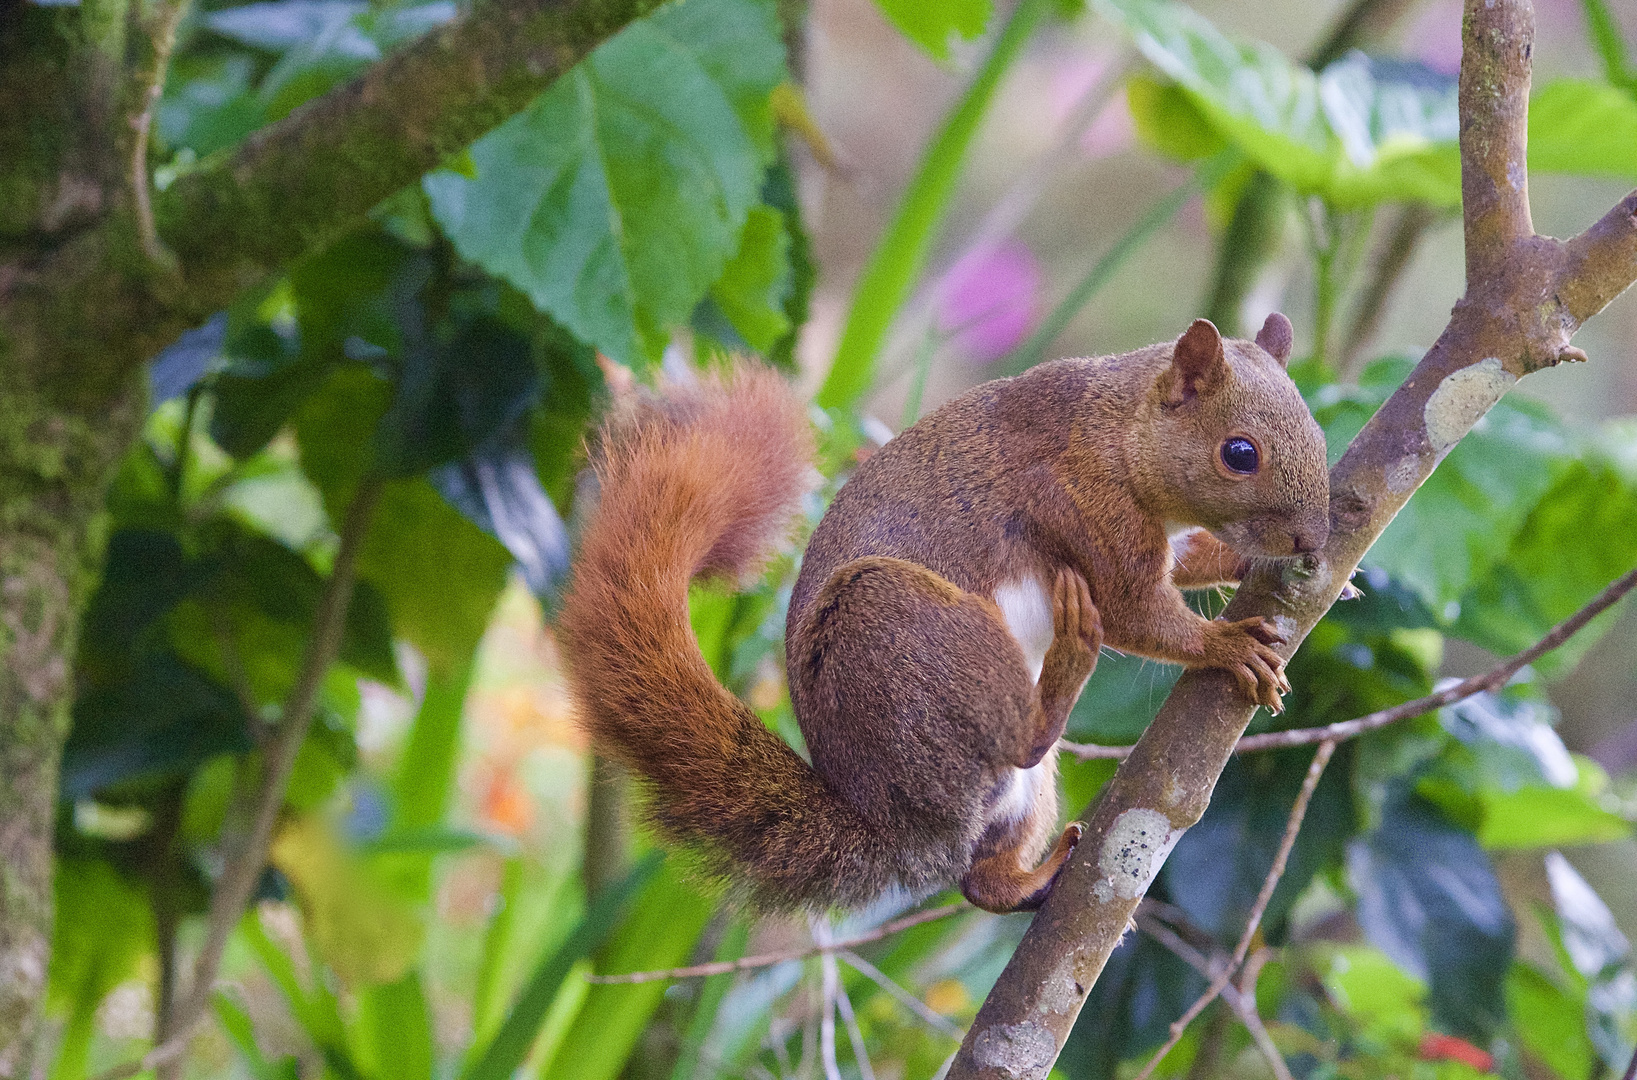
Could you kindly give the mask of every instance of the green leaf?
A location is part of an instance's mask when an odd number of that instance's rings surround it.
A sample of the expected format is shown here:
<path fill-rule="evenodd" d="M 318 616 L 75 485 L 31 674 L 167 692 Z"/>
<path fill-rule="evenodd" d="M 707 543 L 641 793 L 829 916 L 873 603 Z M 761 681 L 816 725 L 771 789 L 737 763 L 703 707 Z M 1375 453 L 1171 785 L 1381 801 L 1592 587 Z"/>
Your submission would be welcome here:
<path fill-rule="evenodd" d="M 54 884 L 55 907 L 47 1000 L 52 1011 L 67 1015 L 67 1025 L 52 1073 L 53 1080 L 75 1080 L 85 1074 L 98 1006 L 109 991 L 129 975 L 140 957 L 147 953 L 153 939 L 152 916 L 145 887 L 125 880 L 107 861 L 59 856 L 56 861 Z"/>
<path fill-rule="evenodd" d="M 765 206 L 755 206 L 748 214 L 738 253 L 725 267 L 721 277 L 711 289 L 710 295 L 745 342 L 758 352 L 766 352 L 792 328 L 782 305 L 789 290 L 791 272 L 789 256 L 790 242 L 781 212 Z"/>
<path fill-rule="evenodd" d="M 1349 1015 L 1363 1023 L 1366 1032 L 1378 1040 L 1413 1041 L 1425 1027 L 1425 1009 L 1422 1004 L 1426 994 L 1426 982 L 1408 973 L 1377 948 L 1359 945 L 1335 947 L 1322 979 L 1333 1000 Z"/>
<path fill-rule="evenodd" d="M 653 878 L 662 861 L 657 855 L 644 860 L 620 882 L 605 888 L 564 943 L 542 958 L 499 1029 L 472 1066 L 463 1073 L 462 1080 L 509 1080 L 528 1054 L 551 1005 L 574 965 L 600 947 L 613 929 L 631 897 Z"/>
<path fill-rule="evenodd" d="M 683 323 L 734 255 L 774 144 L 767 97 L 786 74 L 774 5 L 766 0 L 691 0 L 627 26 L 523 111 L 471 147 L 477 180 L 440 170 L 424 180 L 435 217 L 462 255 L 513 284 L 570 331 L 622 364 L 657 355 L 671 327 Z"/>
<path fill-rule="evenodd" d="M 415 645 L 435 668 L 448 673 L 466 661 L 485 629 L 513 559 L 503 546 L 456 511 L 423 479 L 394 481 L 385 486 L 359 555 L 358 570 L 361 579 L 372 583 L 386 600 L 396 634 Z"/>
<path fill-rule="evenodd" d="M 949 45 L 952 35 L 964 40 L 973 40 L 984 31 L 992 11 L 991 0 L 875 0 L 881 10 L 899 30 L 937 60 L 949 60 Z"/>
<path fill-rule="evenodd" d="M 1458 206 L 1460 198 L 1455 81 L 1414 64 L 1376 60 L 1354 51 L 1316 74 L 1265 43 L 1234 39 L 1190 7 L 1165 0 L 1097 0 L 1097 10 L 1132 33 L 1145 57 L 1183 90 L 1199 112 L 1186 120 L 1191 136 L 1163 139 L 1168 148 L 1194 156 L 1205 142 L 1197 127 L 1203 121 L 1267 170 L 1304 194 L 1316 194 L 1342 209 L 1387 201 L 1412 200 L 1439 206 Z M 1158 132 L 1157 107 L 1176 118 L 1180 106 L 1140 86 L 1132 110 L 1153 134 Z"/>
<path fill-rule="evenodd" d="M 1526 1051 L 1544 1063 L 1562 1080 L 1580 1080 L 1591 1075 L 1596 1060 L 1594 1050 L 1586 1033 L 1584 1020 L 1585 1004 L 1583 991 L 1578 997 L 1561 988 L 1530 966 L 1520 963 L 1513 966 L 1507 977 L 1506 994 L 1512 1026 Z"/>
<path fill-rule="evenodd" d="M 1542 87 L 1531 97 L 1528 121 L 1528 163 L 1531 170 L 1617 177 L 1629 182 L 1637 178 L 1637 95 L 1612 85 L 1580 79 L 1558 79 Z"/>
<path fill-rule="evenodd" d="M 1476 581 L 1507 558 L 1511 540 L 1569 462 L 1567 445 L 1557 424 L 1540 409 L 1522 401 L 1503 399 L 1457 444 L 1386 529 L 1371 550 L 1367 560 L 1418 592 L 1433 610 L 1447 618 L 1459 611 L 1449 607 Z"/>
<path fill-rule="evenodd" d="M 1312 750 L 1301 749 L 1231 759 L 1214 789 L 1208 809 L 1199 822 L 1185 833 L 1161 871 L 1167 894 L 1198 925 L 1223 941 L 1232 941 L 1241 932 L 1282 841 L 1290 811 L 1312 761 Z M 1356 827 L 1346 763 L 1338 762 L 1321 778 L 1283 875 L 1264 914 L 1264 933 L 1273 944 L 1282 940 L 1286 915 L 1314 875 L 1341 862 L 1344 846 Z"/>
<path fill-rule="evenodd" d="M 361 996 L 359 1021 L 363 1043 L 369 1047 L 373 1057 L 374 1075 L 399 1080 L 433 1080 L 435 1060 L 431 1016 L 418 973 L 412 970 L 396 981 L 373 987 Z"/>
<path fill-rule="evenodd" d="M 1512 960 L 1516 925 L 1489 860 L 1470 833 L 1450 823 L 1437 808 L 1398 784 L 1389 795 L 1378 828 L 1348 848 L 1348 879 L 1358 897 L 1357 917 L 1367 939 L 1390 956 L 1401 969 L 1430 985 L 1429 1004 L 1434 1018 L 1449 1032 L 1471 1039 L 1485 1040 L 1504 1021 L 1503 982 L 1494 974 L 1507 968 Z M 1440 868 L 1437 874 L 1426 873 L 1429 864 Z"/>
<path fill-rule="evenodd" d="M 1583 790 L 1533 786 L 1512 792 L 1486 791 L 1480 794 L 1483 818 L 1477 834 L 1480 845 L 1489 850 L 1528 849 L 1581 845 L 1629 839 L 1634 831 L 1630 822 L 1600 806 L 1596 800 Z"/>
<path fill-rule="evenodd" d="M 1580 460 L 1559 469 L 1556 483 L 1540 495 L 1525 519 L 1512 531 L 1503 557 L 1460 598 L 1460 615 L 1451 631 L 1500 655 L 1527 648 L 1637 562 L 1637 472 L 1621 466 L 1615 456 L 1637 445 L 1629 430 L 1615 428 L 1601 446 L 1589 447 Z M 1552 678 L 1569 672 L 1617 620 L 1623 605 L 1600 617 L 1560 648 L 1542 658 L 1535 666 Z M 1617 441 L 1613 432 L 1625 432 Z"/>
<path fill-rule="evenodd" d="M 634 902 L 630 913 L 596 956 L 599 971 L 618 972 L 670 967 L 687 961 L 716 906 L 713 900 L 702 893 L 673 862 L 667 862 Z M 638 1039 L 665 994 L 664 981 L 635 984 L 594 984 L 540 1075 L 545 1080 L 614 1080 L 619 1076 Z"/>
<path fill-rule="evenodd" d="M 1156 78 L 1145 73 L 1138 73 L 1128 79 L 1126 85 L 1127 103 L 1138 135 L 1157 152 L 1179 161 L 1196 161 L 1217 154 L 1227 146 L 1226 139 L 1203 113 L 1186 90 L 1176 83 Z"/>

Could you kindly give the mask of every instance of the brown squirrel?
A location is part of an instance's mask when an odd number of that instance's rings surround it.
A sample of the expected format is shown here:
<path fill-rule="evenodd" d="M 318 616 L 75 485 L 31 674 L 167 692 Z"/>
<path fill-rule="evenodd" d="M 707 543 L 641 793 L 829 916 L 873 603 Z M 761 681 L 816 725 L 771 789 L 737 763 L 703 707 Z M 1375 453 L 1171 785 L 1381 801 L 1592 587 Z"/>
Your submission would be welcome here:
<path fill-rule="evenodd" d="M 651 815 L 664 834 L 691 845 L 763 907 L 862 906 L 894 886 L 920 894 L 956 881 L 972 903 L 995 912 L 1037 908 L 1081 832 L 1072 823 L 1037 867 L 1056 827 L 1055 745 L 1102 645 L 1176 663 L 1228 669 L 1249 698 L 1277 712 L 1286 684 L 1276 628 L 1269 620 L 1212 621 L 1189 609 L 1180 590 L 1238 581 L 1245 559 L 1315 552 L 1329 535 L 1325 438 L 1284 369 L 1293 337 L 1288 319 L 1272 314 L 1253 342 L 1223 339 L 1210 321 L 1197 320 L 1178 340 L 1107 358 L 1062 360 L 973 388 L 892 439 L 844 484 L 811 538 L 787 609 L 787 678 L 811 767 L 714 678 L 690 630 L 687 587 L 695 575 L 743 575 L 783 533 L 813 474 L 811 432 L 802 406 L 777 375 L 752 367 L 644 402 L 609 423 L 594 457 L 600 488 L 559 618 L 571 689 L 595 745 L 647 781 Z"/>

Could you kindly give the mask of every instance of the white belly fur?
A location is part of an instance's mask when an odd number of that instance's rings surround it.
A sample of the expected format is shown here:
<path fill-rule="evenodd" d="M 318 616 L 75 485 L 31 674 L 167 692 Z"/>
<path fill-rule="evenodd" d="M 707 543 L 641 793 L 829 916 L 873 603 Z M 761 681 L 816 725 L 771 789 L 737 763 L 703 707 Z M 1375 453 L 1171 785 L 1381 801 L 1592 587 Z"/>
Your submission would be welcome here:
<path fill-rule="evenodd" d="M 1051 776 L 1056 754 L 1055 749 L 1032 768 L 1014 770 L 1011 785 L 994 806 L 990 813 L 990 822 L 1015 822 L 1026 818 L 1033 810 Z"/>
<path fill-rule="evenodd" d="M 999 585 L 995 590 L 993 598 L 1007 627 L 1021 649 L 1032 680 L 1038 680 L 1046 653 L 1054 637 L 1054 621 L 1050 595 L 1038 579 L 1031 577 Z"/>
<path fill-rule="evenodd" d="M 1032 681 L 1038 681 L 1045 655 L 1055 635 L 1051 598 L 1045 586 L 1036 578 L 1031 577 L 1001 584 L 995 590 L 993 598 L 1008 629 L 1020 647 Z M 1051 775 L 1054 752 L 1030 769 L 1015 769 L 1010 786 L 991 811 L 991 821 L 1018 822 L 1031 813 Z"/>

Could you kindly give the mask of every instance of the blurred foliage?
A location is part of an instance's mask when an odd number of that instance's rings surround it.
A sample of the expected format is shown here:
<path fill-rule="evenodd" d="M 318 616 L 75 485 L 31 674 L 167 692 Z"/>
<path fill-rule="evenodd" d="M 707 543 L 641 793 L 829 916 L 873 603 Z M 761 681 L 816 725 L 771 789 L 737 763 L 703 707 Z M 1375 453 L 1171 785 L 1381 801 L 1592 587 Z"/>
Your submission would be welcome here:
<path fill-rule="evenodd" d="M 359 587 L 292 781 L 259 901 L 236 929 L 213 1012 L 222 1061 L 187 1063 L 188 1075 L 379 1078 L 815 1076 L 821 1015 L 818 959 L 673 984 L 588 985 L 583 974 L 666 967 L 805 941 L 798 926 L 757 927 L 655 852 L 594 897 L 574 859 L 550 861 L 495 826 L 509 803 L 478 820 L 457 796 L 480 643 L 508 580 L 523 581 L 548 614 L 566 568 L 583 438 L 607 402 L 602 355 L 648 381 L 740 351 L 790 367 L 816 271 L 769 97 L 791 77 L 773 0 L 687 0 L 619 33 L 525 110 L 377 209 L 371 222 L 220 313 L 153 361 L 153 414 L 110 491 L 106 567 L 79 634 L 73 731 L 63 761 L 51 1009 L 62 1022 L 53 1080 L 75 1080 L 129 1055 L 136 1034 L 109 1021 L 122 986 L 162 987 L 160 951 L 186 954 L 224 859 L 244 832 L 270 728 L 294 683 L 335 558 L 338 526 L 366 478 L 385 483 L 359 557 Z M 1344 745 L 1320 785 L 1261 934 L 1278 951 L 1254 993 L 1275 1042 L 1299 1077 L 1590 1078 L 1623 1067 L 1637 1038 L 1637 965 L 1605 902 L 1554 848 L 1631 837 L 1632 803 L 1595 764 L 1566 750 L 1546 694 L 1611 624 L 1613 612 L 1507 687 Z M 1503 654 L 1527 646 L 1637 560 L 1637 426 L 1571 430 L 1541 407 L 1505 400 L 1451 453 L 1373 549 L 1358 581 L 1365 595 L 1332 611 L 1291 664 L 1290 711 L 1256 729 L 1323 725 L 1412 699 L 1435 686 L 1448 640 Z M 1312 255 L 1321 309 L 1356 289 L 1343 248 L 1376 203 L 1458 204 L 1454 81 L 1400 59 L 1353 53 L 1315 73 L 1268 46 L 1225 35 L 1194 9 L 1160 0 L 1096 0 L 1151 64 L 1126 84 L 1137 132 L 1218 201 L 1256 165 L 1320 207 Z M 296 0 L 233 6 L 212 0 L 186 30 L 160 109 L 161 179 L 229 146 L 455 14 L 455 5 Z M 1027 923 L 968 911 L 862 946 L 842 968 L 841 1075 L 931 1077 L 946 1060 Z M 814 416 L 826 483 L 806 524 L 882 436 L 861 407 L 886 330 L 915 283 L 989 96 L 1049 6 L 1027 0 L 974 74 L 875 255 L 884 289 L 861 287 L 852 312 L 870 332 L 842 352 Z M 1152 891 L 1195 950 L 1231 949 L 1275 852 L 1311 752 L 1293 749 L 1234 761 Z M 1150 934 L 1132 934 L 1110 961 L 1054 1074 L 1075 1080 L 1125 1076 L 1205 984 L 1202 976 Z M 1537 89 L 1529 137 L 1532 168 L 1637 176 L 1637 96 L 1622 40 L 1599 0 L 1584 0 L 1605 77 L 1551 82 Z M 783 614 L 797 562 L 787 555 L 744 591 L 695 590 L 694 628 L 712 669 L 774 729 L 801 745 L 780 672 Z M 1107 654 L 1070 720 L 1073 739 L 1128 744 L 1152 717 L 1177 673 L 1164 664 Z M 1337 456 L 1411 367 L 1391 356 L 1341 379 L 1320 336 L 1294 371 Z M 938 60 L 991 23 L 988 0 L 879 1 L 889 20 Z M 1249 1038 L 1218 1006 L 1192 1029 L 1160 1075 L 1262 1075 Z M 396 755 L 360 752 L 366 693 L 411 700 Z M 1505 888 L 1492 860 L 1499 851 L 1534 853 L 1551 893 L 1530 903 Z M 1112 764 L 1062 762 L 1071 809 L 1094 799 Z M 445 908 L 487 866 L 482 917 L 457 925 Z M 830 928 L 842 939 L 899 913 L 899 897 Z M 1064 323 L 1112 271 L 1100 264 L 1059 314 Z M 1113 247 L 1115 266 L 1154 231 L 1150 223 Z M 573 767 L 558 761 L 551 783 L 578 785 Z"/>

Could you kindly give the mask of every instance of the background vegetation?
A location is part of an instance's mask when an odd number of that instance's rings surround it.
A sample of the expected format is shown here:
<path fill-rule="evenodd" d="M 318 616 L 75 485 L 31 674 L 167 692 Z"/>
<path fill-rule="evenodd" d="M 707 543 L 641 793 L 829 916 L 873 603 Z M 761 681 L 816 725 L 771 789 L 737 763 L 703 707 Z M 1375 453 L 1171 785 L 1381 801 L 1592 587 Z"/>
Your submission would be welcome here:
<path fill-rule="evenodd" d="M 676 378 L 735 353 L 758 353 L 813 391 L 827 495 L 890 433 L 965 386 L 1055 355 L 1106 352 L 1176 335 L 1202 309 L 1236 332 L 1277 306 L 1297 317 L 1298 377 L 1337 454 L 1408 370 L 1460 290 L 1455 92 L 1459 5 L 1361 0 L 1350 7 L 1059 0 L 795 3 L 683 0 L 633 20 L 508 120 L 165 347 L 146 368 L 149 407 L 94 516 L 104 558 L 79 622 L 56 808 L 49 996 L 35 1072 L 75 1080 L 171 1045 L 186 1052 L 147 1064 L 172 1077 L 686 1077 L 932 1077 L 949 1056 L 1028 921 L 965 910 L 841 952 L 801 956 L 810 942 L 853 938 L 909 910 L 901 898 L 835 925 L 747 921 L 628 826 L 624 782 L 587 754 L 567 718 L 548 624 L 572 545 L 581 439 L 620 380 Z M 1637 1041 L 1637 725 L 1637 621 L 1614 611 L 1505 687 L 1345 743 L 1319 785 L 1256 944 L 1272 947 L 1249 994 L 1278 1053 L 1268 1061 L 1228 1002 L 1211 1006 L 1159 1068 L 1162 1075 L 1599 1077 L 1623 1072 Z M 1321 623 L 1292 665 L 1289 712 L 1252 730 L 1321 725 L 1403 702 L 1531 644 L 1637 561 L 1637 309 L 1628 296 L 1581 338 L 1593 364 L 1537 376 L 1539 395 L 1505 399 L 1443 463 L 1371 552 L 1357 599 Z M 464 13 L 455 2 L 170 2 L 132 13 L 162 72 L 145 167 L 159 193 L 190 190 L 262 130 Z M 1299 748 L 1237 758 L 1154 885 L 1150 919 L 1110 960 L 1056 1069 L 1070 1080 L 1131 1074 L 1207 981 L 1183 958 L 1232 948 L 1271 863 L 1312 754 Z M 1637 12 L 1591 0 L 1543 4 L 1528 149 L 1542 231 L 1576 232 L 1637 180 Z M 799 744 L 781 678 L 782 617 L 797 547 L 750 590 L 696 592 L 694 628 L 718 676 Z M 1077 742 L 1133 742 L 1177 675 L 1167 666 L 1107 654 L 1070 723 Z M 7 0 L 7 43 L 96 30 L 101 4 L 45 8 Z M 585 977 L 782 952 L 794 958 L 712 978 L 607 985 Z M 1113 772 L 1110 761 L 1064 762 L 1065 804 L 1083 807 Z"/>

